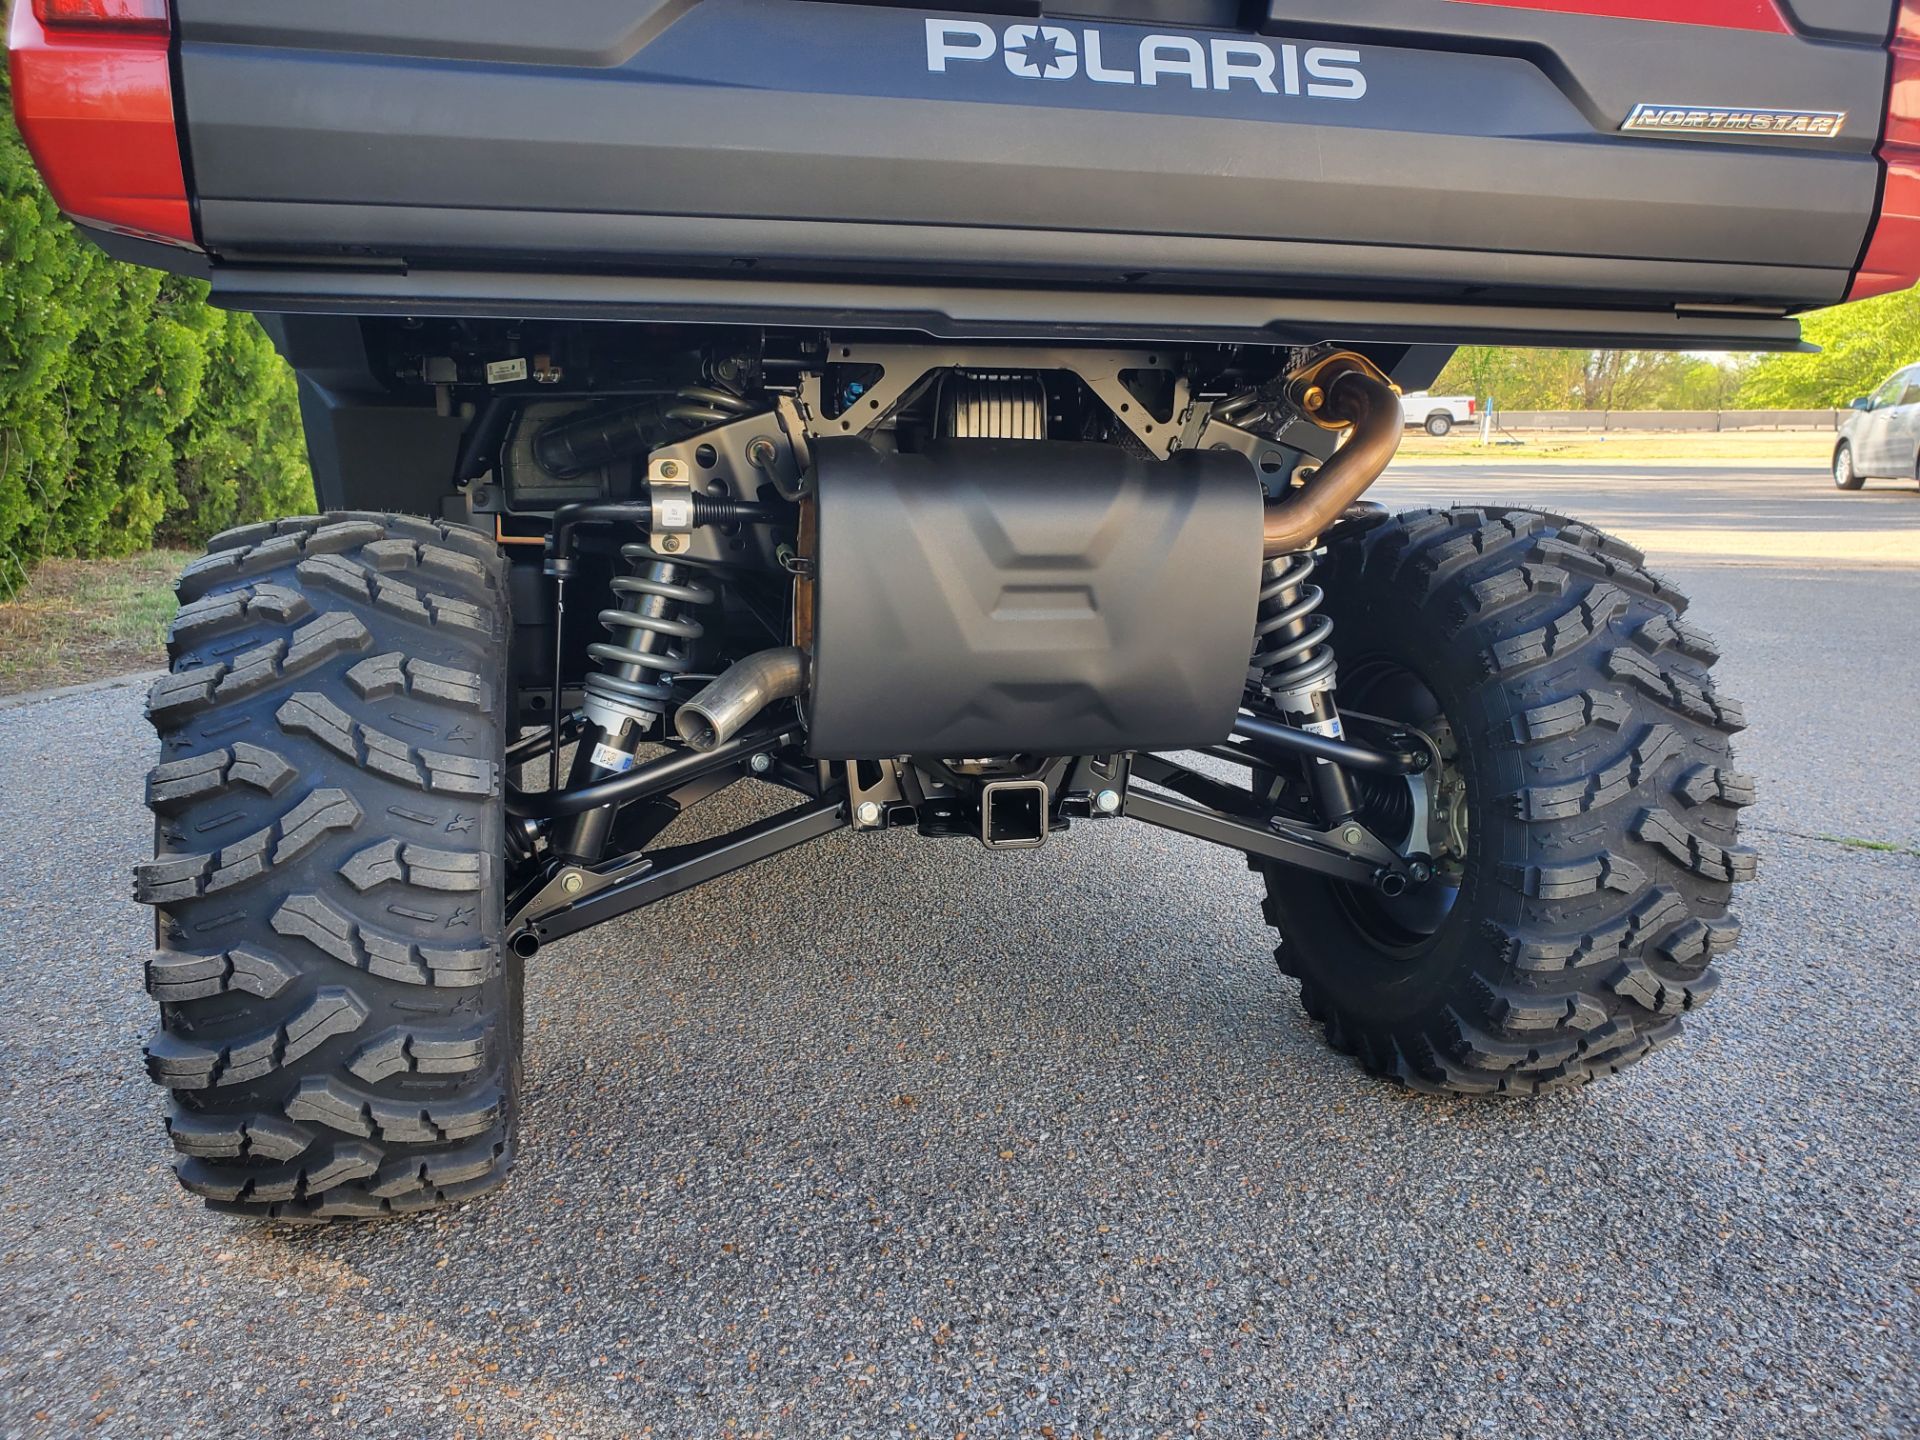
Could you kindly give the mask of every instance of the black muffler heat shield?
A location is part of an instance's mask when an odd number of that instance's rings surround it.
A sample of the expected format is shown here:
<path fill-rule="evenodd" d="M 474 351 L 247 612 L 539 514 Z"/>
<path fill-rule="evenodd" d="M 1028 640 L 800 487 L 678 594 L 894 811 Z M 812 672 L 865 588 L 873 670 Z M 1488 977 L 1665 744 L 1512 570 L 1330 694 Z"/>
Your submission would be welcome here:
<path fill-rule="evenodd" d="M 809 713 L 812 755 L 822 758 L 1049 756 L 1182 748 L 1223 741 L 1231 731 L 1247 673 L 1261 566 L 1262 492 L 1249 460 L 1232 452 L 1194 452 L 1155 462 L 1102 445 L 1011 441 L 954 441 L 918 454 L 883 453 L 862 442 L 830 439 L 818 444 L 814 645 Z"/>

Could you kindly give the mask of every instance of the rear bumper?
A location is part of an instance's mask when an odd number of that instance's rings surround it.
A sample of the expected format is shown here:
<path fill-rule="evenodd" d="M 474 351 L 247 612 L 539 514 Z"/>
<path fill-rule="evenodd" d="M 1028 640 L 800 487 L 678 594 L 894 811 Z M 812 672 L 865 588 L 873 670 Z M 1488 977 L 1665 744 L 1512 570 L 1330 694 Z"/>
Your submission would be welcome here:
<path fill-rule="evenodd" d="M 468 0 L 457 36 L 433 10 L 349 0 L 318 9 L 245 0 L 178 0 L 184 102 L 201 231 L 231 303 L 326 308 L 535 310 L 773 321 L 797 314 L 952 334 L 1295 335 L 1332 321 L 1402 340 L 1565 337 L 1570 343 L 1777 345 L 1792 334 L 1771 318 L 1843 298 L 1874 208 L 1881 168 L 1873 155 L 1887 56 L 1874 44 L 1405 0 L 1300 3 L 1263 35 L 1061 20 L 1057 28 L 1088 62 L 1097 29 L 1109 72 L 1144 76 L 1144 45 L 1258 45 L 1291 67 L 1318 48 L 1356 56 L 1364 92 L 1315 96 L 1195 71 L 1141 83 L 1093 83 L 1078 57 L 1068 77 L 1021 76 L 1009 54 L 932 65 L 929 25 L 968 24 L 1010 37 L 1006 17 L 939 18 L 892 6 L 748 0 L 575 0 L 562 21 L 519 0 Z M 1633 104 L 1705 95 L 1848 113 L 1843 129 L 1822 141 L 1621 134 Z M 1166 328 L 1167 309 L 1188 300 L 1209 317 Z M 693 296 L 727 314 L 688 316 Z"/>
<path fill-rule="evenodd" d="M 442 315 L 888 329 L 951 339 L 1065 339 L 1307 344 L 1334 337 L 1353 344 L 1518 344 L 1685 349 L 1782 350 L 1800 346 L 1797 320 L 1747 312 L 1580 309 L 1189 291 L 861 282 L 689 275 L 626 275 L 421 269 L 392 271 L 280 267 L 216 270 L 212 298 L 232 308 L 285 314 Z"/>

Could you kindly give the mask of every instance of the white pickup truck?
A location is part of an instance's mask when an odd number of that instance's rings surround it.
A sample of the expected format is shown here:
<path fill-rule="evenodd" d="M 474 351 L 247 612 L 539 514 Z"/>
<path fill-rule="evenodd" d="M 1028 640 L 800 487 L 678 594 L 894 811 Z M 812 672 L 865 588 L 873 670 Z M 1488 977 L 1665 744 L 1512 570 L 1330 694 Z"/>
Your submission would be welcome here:
<path fill-rule="evenodd" d="M 1401 402 L 1406 426 L 1422 426 L 1431 435 L 1438 437 L 1446 436 L 1456 424 L 1466 424 L 1477 417 L 1477 401 L 1471 396 L 1435 396 L 1422 391 L 1404 395 Z"/>

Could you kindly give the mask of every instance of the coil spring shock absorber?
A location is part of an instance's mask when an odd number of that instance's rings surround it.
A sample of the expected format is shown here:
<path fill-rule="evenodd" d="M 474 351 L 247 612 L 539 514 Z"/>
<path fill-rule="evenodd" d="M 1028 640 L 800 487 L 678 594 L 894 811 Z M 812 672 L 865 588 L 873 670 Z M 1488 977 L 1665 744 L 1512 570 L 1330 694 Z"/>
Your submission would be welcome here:
<path fill-rule="evenodd" d="M 689 612 L 715 603 L 716 589 L 693 577 L 698 562 L 662 558 L 647 544 L 631 543 L 621 546 L 620 560 L 630 573 L 617 574 L 610 583 L 617 605 L 600 611 L 597 619 L 616 638 L 588 645 L 588 654 L 598 667 L 585 678 L 582 712 L 589 723 L 575 757 L 569 786 L 585 785 L 631 769 L 633 753 L 672 706 L 674 679 L 691 668 L 690 646 L 706 632 L 703 624 Z M 577 858 L 596 858 L 604 848 L 612 812 L 602 809 L 580 815 L 563 850 Z"/>
<path fill-rule="evenodd" d="M 623 544 L 619 558 L 635 572 L 616 576 L 610 581 L 618 606 L 600 611 L 597 619 L 620 640 L 589 644 L 588 655 L 604 667 L 586 677 L 587 715 L 604 729 L 621 729 L 620 720 L 630 721 L 643 730 L 651 730 L 654 718 L 665 714 L 672 697 L 672 679 L 689 668 L 688 646 L 706 633 L 703 624 L 686 613 L 690 608 L 711 605 L 716 597 L 713 587 L 690 580 L 693 561 L 663 559 L 645 544 Z"/>
<path fill-rule="evenodd" d="M 1331 618 L 1319 612 L 1325 592 L 1310 581 L 1318 564 L 1312 552 L 1300 552 L 1271 559 L 1264 564 L 1251 668 L 1259 673 L 1259 684 L 1267 699 L 1293 726 L 1339 739 L 1344 733 L 1333 694 L 1337 675 L 1337 660 L 1330 642 L 1334 627 Z M 1337 765 L 1317 758 L 1307 766 L 1308 784 L 1326 825 L 1332 826 L 1352 817 L 1356 806 L 1349 775 Z"/>

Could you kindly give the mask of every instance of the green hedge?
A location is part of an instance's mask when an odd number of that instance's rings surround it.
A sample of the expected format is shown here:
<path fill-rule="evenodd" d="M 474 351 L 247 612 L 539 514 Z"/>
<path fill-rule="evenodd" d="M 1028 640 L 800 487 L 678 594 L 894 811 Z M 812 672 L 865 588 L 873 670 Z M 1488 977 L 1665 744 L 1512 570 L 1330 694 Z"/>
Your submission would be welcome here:
<path fill-rule="evenodd" d="M 114 262 L 85 242 L 58 214 L 13 126 L 6 66 L 0 62 L 0 599 L 16 591 L 40 557 L 125 555 L 161 542 L 192 545 L 228 525 L 308 510 L 313 504 L 292 376 L 254 319 L 206 305 L 206 285 Z"/>

